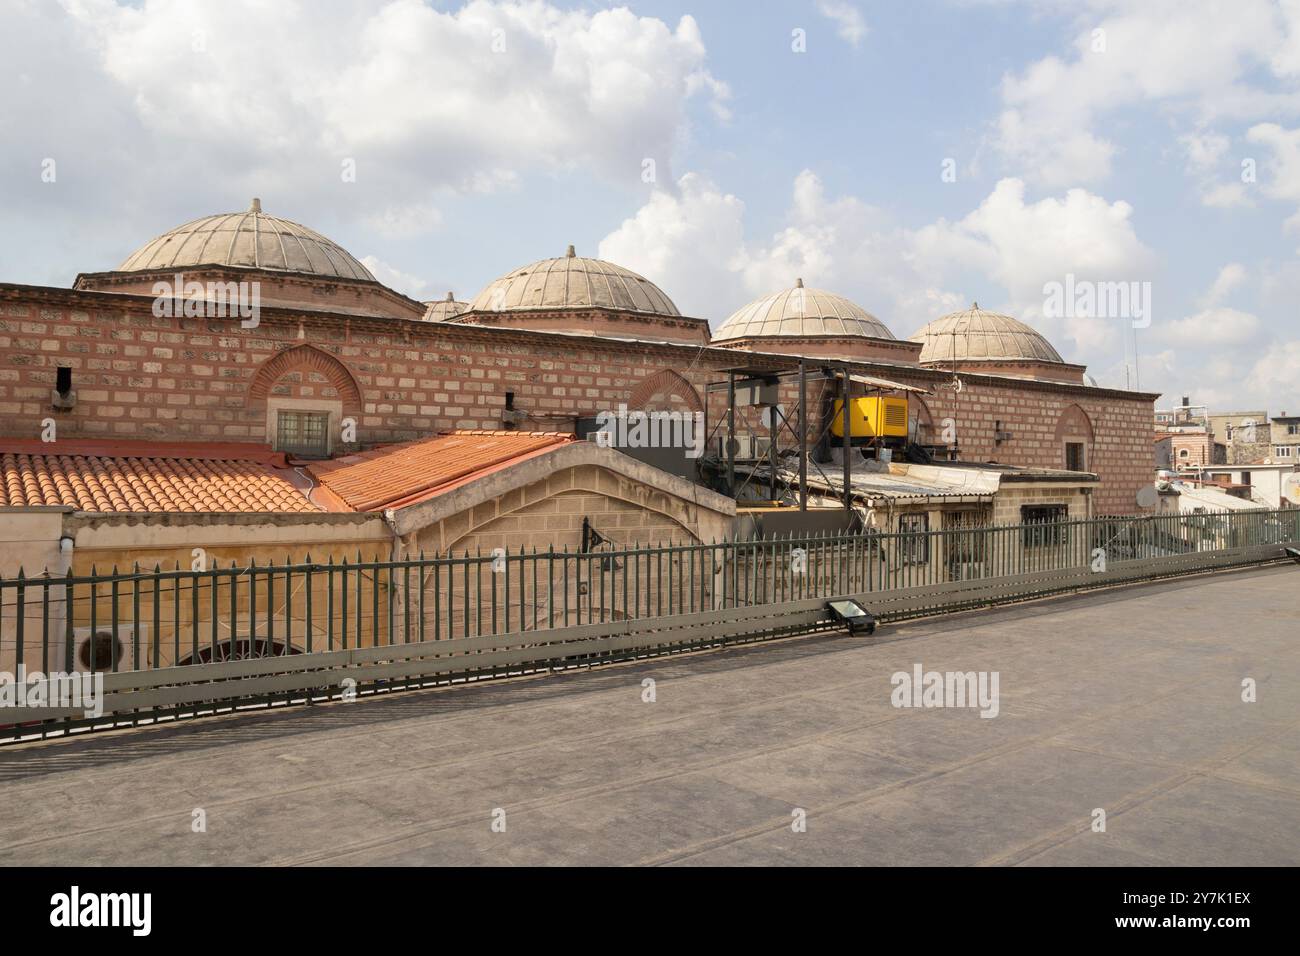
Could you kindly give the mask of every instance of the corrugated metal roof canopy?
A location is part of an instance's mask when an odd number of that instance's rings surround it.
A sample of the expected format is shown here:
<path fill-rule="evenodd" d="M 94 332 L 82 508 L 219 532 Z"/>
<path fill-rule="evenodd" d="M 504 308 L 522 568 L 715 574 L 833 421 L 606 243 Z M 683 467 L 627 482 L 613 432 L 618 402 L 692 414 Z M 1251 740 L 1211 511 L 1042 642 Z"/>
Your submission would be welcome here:
<path fill-rule="evenodd" d="M 930 390 L 904 384 L 881 378 L 859 374 L 850 374 L 850 380 L 855 383 L 862 384 L 876 389 L 895 390 L 918 394 L 931 394 Z"/>

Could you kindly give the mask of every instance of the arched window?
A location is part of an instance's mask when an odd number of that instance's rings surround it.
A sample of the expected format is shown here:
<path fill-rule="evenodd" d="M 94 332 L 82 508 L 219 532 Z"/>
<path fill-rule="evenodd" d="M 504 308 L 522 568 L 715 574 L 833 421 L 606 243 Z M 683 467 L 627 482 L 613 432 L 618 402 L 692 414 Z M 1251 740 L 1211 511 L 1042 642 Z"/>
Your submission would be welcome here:
<path fill-rule="evenodd" d="M 262 364 L 254 377 L 248 393 L 250 403 L 264 403 L 266 411 L 266 441 L 279 451 L 304 458 L 325 458 L 357 440 L 343 428 L 346 418 L 360 418 L 360 391 L 350 372 L 338 359 L 313 346 L 298 346 L 280 352 Z"/>

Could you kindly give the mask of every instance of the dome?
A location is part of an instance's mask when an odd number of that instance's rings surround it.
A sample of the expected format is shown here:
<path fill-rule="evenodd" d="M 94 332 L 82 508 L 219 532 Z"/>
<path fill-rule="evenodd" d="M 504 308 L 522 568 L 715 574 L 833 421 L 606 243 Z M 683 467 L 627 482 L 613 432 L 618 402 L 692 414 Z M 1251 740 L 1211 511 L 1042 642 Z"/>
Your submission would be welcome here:
<path fill-rule="evenodd" d="M 1065 364 L 1055 349 L 1042 335 L 1026 324 L 1012 317 L 980 309 L 977 302 L 970 309 L 952 313 L 930 322 L 915 333 L 910 339 L 923 345 L 920 360 L 923 364 L 959 361 L 1030 361 Z"/>
<path fill-rule="evenodd" d="M 672 316 L 681 315 L 675 305 L 657 286 L 636 273 L 603 260 L 577 257 L 572 245 L 564 257 L 541 260 L 516 270 L 490 283 L 469 304 L 468 311 L 484 312 L 547 309 L 598 308 Z"/>
<path fill-rule="evenodd" d="M 732 339 L 761 336 L 855 336 L 888 339 L 896 338 L 888 328 L 875 317 L 848 299 L 824 290 L 804 288 L 802 279 L 798 279 L 794 287 L 774 293 L 751 302 L 727 318 L 711 337 L 714 342 Z"/>
<path fill-rule="evenodd" d="M 253 199 L 248 211 L 205 217 L 178 227 L 155 238 L 126 259 L 116 271 L 127 272 L 207 265 L 240 267 L 370 281 L 377 281 L 367 268 L 340 246 L 316 232 L 296 223 L 262 214 L 260 200 Z"/>
<path fill-rule="evenodd" d="M 425 302 L 426 311 L 423 317 L 424 321 L 444 321 L 467 310 L 469 304 L 456 300 L 453 293 L 449 291 L 444 299 L 429 301 Z"/>

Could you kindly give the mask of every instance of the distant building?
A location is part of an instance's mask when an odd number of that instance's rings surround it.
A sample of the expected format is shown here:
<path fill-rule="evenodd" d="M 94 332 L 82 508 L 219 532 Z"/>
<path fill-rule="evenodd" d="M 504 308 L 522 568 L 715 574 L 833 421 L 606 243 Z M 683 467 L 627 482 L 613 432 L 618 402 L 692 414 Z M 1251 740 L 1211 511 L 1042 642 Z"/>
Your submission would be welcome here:
<path fill-rule="evenodd" d="M 1189 396 L 1183 396 L 1179 406 L 1168 409 L 1156 409 L 1154 413 L 1154 424 L 1157 431 L 1165 431 L 1187 426 L 1194 426 L 1209 427 L 1208 405 L 1192 405 Z"/>
<path fill-rule="evenodd" d="M 1215 444 L 1211 435 L 1203 426 L 1174 426 L 1179 429 L 1170 433 L 1173 469 L 1182 473 L 1195 472 L 1205 466 L 1215 464 Z"/>
<path fill-rule="evenodd" d="M 1247 495 L 1245 496 L 1232 490 L 1210 486 L 1197 487 L 1180 484 L 1175 486 L 1179 493 L 1177 501 L 1178 511 L 1184 514 L 1194 514 L 1212 512 L 1253 511 L 1263 511 L 1268 509 L 1267 505 Z"/>
<path fill-rule="evenodd" d="M 1168 432 L 1157 432 L 1154 439 L 1155 470 L 1173 470 L 1173 434 Z"/>
<path fill-rule="evenodd" d="M 1300 416 L 1290 416 L 1285 411 L 1272 419 L 1271 436 L 1271 456 L 1274 460 L 1282 462 L 1300 462 Z"/>
<path fill-rule="evenodd" d="M 1235 466 L 1206 468 L 1201 472 L 1203 481 L 1240 496 L 1243 488 L 1251 499 L 1273 509 L 1294 507 L 1283 495 L 1282 486 L 1287 476 L 1300 469 L 1295 463 L 1264 459 L 1254 463 Z"/>
<path fill-rule="evenodd" d="M 1231 412 L 1210 415 L 1210 430 L 1215 440 L 1224 444 L 1226 449 L 1225 464 L 1245 464 L 1272 456 L 1271 429 L 1267 410 L 1257 411 Z"/>

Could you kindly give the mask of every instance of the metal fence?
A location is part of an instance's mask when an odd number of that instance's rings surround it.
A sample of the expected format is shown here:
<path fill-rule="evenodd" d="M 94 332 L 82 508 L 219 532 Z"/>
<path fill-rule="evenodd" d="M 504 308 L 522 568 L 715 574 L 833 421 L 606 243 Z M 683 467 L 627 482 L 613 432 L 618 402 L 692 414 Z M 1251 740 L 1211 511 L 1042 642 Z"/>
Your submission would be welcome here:
<path fill-rule="evenodd" d="M 88 721 L 65 707 L 22 711 L 0 734 L 13 738 L 81 727 L 211 712 L 244 704 L 327 698 L 358 687 L 368 691 L 602 661 L 829 627 L 825 600 L 852 595 L 887 619 L 1281 557 L 1281 546 L 1300 543 L 1300 510 L 1064 520 L 1014 525 L 899 531 L 641 547 L 424 556 L 409 560 L 366 560 L 234 566 L 26 575 L 0 580 L 0 671 L 102 673 L 109 706 L 106 716 Z"/>

